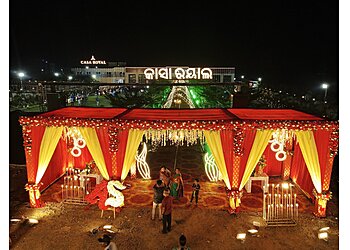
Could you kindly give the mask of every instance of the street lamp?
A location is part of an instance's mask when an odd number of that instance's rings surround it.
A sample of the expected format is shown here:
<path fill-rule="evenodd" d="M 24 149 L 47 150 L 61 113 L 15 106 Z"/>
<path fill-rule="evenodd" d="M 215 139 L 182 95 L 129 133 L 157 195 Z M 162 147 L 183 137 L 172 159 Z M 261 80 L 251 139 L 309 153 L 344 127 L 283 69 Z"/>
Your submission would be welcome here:
<path fill-rule="evenodd" d="M 261 76 L 260 78 L 259 76 L 258 81 L 261 82 L 262 80 Z"/>
<path fill-rule="evenodd" d="M 68 80 L 72 80 L 74 78 L 72 76 L 68 76 Z"/>
<path fill-rule="evenodd" d="M 244 79 L 244 75 L 243 76 L 242 74 L 241 79 Z"/>
<path fill-rule="evenodd" d="M 325 89 L 324 102 L 327 103 L 326 99 L 327 97 L 327 92 L 329 85 L 327 83 L 323 83 L 322 86 L 323 89 Z"/>
<path fill-rule="evenodd" d="M 61 74 L 58 73 L 56 72 L 53 74 L 57 77 Z"/>
<path fill-rule="evenodd" d="M 22 85 L 22 78 L 26 75 L 22 72 L 20 72 L 19 71 L 18 76 L 20 79 L 20 90 L 23 90 Z"/>

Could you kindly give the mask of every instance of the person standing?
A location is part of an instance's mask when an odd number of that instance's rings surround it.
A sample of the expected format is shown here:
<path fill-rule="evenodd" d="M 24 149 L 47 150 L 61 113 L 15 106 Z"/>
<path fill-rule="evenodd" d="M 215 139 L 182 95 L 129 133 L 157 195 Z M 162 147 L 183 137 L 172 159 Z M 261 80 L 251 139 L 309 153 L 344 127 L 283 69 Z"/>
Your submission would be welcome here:
<path fill-rule="evenodd" d="M 200 187 L 199 183 L 199 179 L 195 179 L 193 184 L 192 187 L 192 194 L 190 202 L 191 205 L 194 197 L 195 197 L 196 203 L 196 207 L 198 204 L 198 199 Z"/>
<path fill-rule="evenodd" d="M 179 168 L 176 168 L 174 178 L 173 176 L 173 181 L 171 185 L 171 196 L 172 196 L 176 199 L 180 199 L 178 198 L 183 197 L 183 181 L 181 173 Z"/>
<path fill-rule="evenodd" d="M 162 212 L 161 207 L 162 209 L 162 201 L 164 197 L 163 194 L 165 187 L 163 184 L 162 180 L 157 180 L 156 184 L 153 187 L 154 195 L 153 199 L 152 216 L 152 220 L 156 219 L 155 218 L 156 207 L 158 206 L 159 208 L 159 220 L 162 220 Z"/>
<path fill-rule="evenodd" d="M 163 228 L 162 233 L 165 234 L 171 231 L 171 222 L 172 218 L 171 217 L 173 205 L 173 197 L 170 196 L 170 191 L 167 187 L 163 192 L 164 198 L 162 202 L 162 206 L 163 224 Z"/>
<path fill-rule="evenodd" d="M 161 166 L 159 179 L 163 181 L 163 182 L 166 187 L 169 187 L 170 181 L 171 173 L 165 166 Z"/>

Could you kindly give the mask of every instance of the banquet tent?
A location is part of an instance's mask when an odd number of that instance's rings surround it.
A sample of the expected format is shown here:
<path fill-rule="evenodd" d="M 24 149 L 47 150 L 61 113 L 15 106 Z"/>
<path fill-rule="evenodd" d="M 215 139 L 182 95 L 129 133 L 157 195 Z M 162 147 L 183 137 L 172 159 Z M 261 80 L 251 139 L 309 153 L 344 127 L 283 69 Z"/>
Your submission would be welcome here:
<path fill-rule="evenodd" d="M 166 140 L 171 133 L 182 133 L 185 139 L 197 139 L 203 137 L 208 145 L 222 176 L 227 192 L 231 211 L 236 211 L 240 205 L 243 189 L 263 154 L 267 160 L 267 166 L 264 170 L 267 174 L 281 176 L 283 180 L 290 179 L 315 201 L 316 216 L 325 216 L 326 204 L 330 197 L 329 189 L 334 157 L 338 150 L 338 121 L 330 121 L 299 111 L 288 109 L 145 109 L 67 107 L 35 116 L 19 117 L 23 133 L 28 182 L 25 187 L 29 192 L 31 207 L 42 207 L 40 192 L 60 177 L 68 167 L 84 168 L 86 163 L 93 160 L 105 180 L 125 180 L 134 161 L 140 142 L 145 138 Z M 86 141 L 86 147 L 82 148 L 78 158 L 70 154 L 73 144 L 66 138 L 73 137 L 78 134 Z M 273 138 L 281 141 L 284 152 L 283 161 L 279 161 L 275 153 L 270 150 Z"/>

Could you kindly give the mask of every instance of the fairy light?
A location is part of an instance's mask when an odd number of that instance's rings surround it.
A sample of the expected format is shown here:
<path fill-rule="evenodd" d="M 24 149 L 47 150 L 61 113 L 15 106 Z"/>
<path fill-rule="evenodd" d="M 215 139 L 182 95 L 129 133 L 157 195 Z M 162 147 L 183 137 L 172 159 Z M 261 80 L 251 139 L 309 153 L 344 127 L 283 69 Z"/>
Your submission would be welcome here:
<path fill-rule="evenodd" d="M 194 105 L 190 96 L 190 93 L 187 86 L 173 86 L 171 91 L 168 96 L 167 100 L 163 106 L 163 108 L 170 108 L 173 102 L 178 99 L 182 100 L 191 108 L 195 108 L 195 105 Z"/>

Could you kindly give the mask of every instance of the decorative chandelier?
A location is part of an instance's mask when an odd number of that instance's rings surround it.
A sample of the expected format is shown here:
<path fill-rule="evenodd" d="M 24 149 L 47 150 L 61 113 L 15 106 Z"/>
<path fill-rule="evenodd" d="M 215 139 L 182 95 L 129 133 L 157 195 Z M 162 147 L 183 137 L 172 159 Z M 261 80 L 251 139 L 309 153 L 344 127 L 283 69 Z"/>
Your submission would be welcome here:
<path fill-rule="evenodd" d="M 287 155 L 285 151 L 284 152 L 284 148 L 286 144 L 291 142 L 292 139 L 294 134 L 293 131 L 285 129 L 278 129 L 272 133 L 272 138 L 274 138 L 268 142 L 272 144 L 271 145 L 270 147 L 273 152 L 276 152 L 275 156 L 278 161 L 284 161 L 287 157 Z"/>
<path fill-rule="evenodd" d="M 75 157 L 79 157 L 81 154 L 81 149 L 85 147 L 86 146 L 86 142 L 82 136 L 78 128 L 76 127 L 64 127 L 63 133 L 62 135 L 62 139 L 66 141 L 68 146 L 72 145 L 73 143 L 73 146 L 70 151 L 71 154 Z"/>

